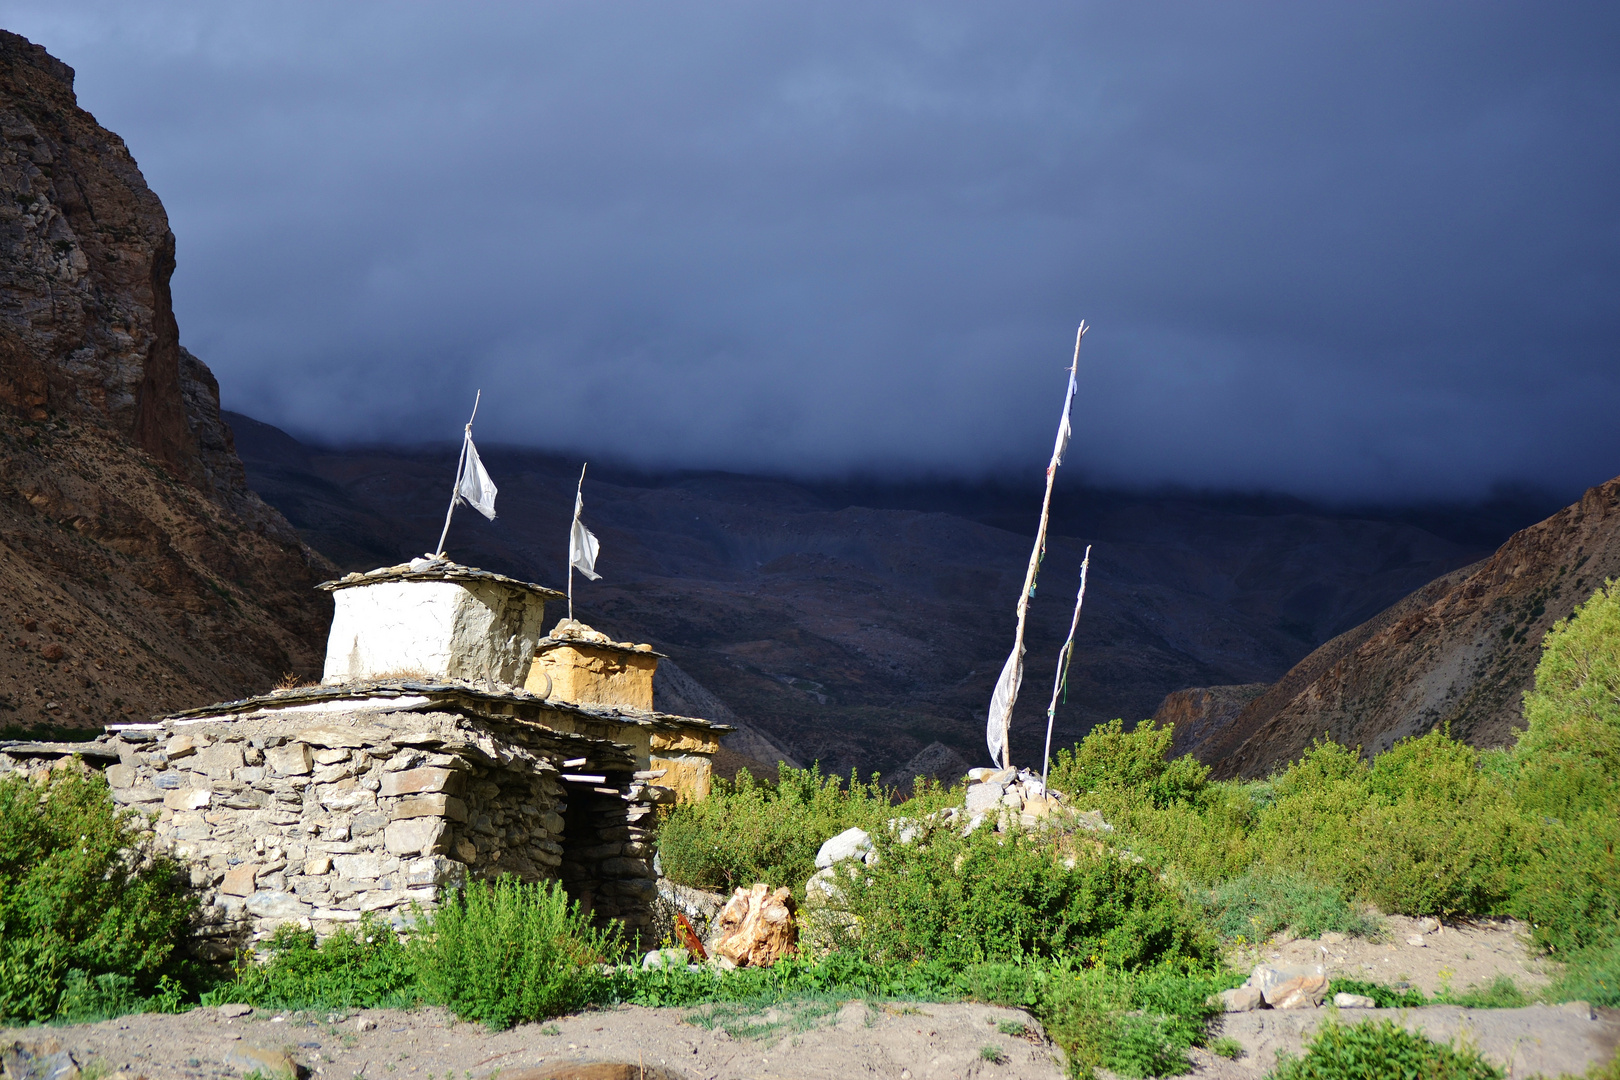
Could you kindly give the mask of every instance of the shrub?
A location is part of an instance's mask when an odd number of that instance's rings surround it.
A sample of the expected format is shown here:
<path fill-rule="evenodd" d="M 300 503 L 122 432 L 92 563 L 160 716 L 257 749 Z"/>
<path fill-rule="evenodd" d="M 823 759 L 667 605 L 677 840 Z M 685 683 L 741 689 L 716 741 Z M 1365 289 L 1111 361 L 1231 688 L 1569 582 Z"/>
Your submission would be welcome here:
<path fill-rule="evenodd" d="M 1551 1000 L 1565 1001 L 1582 1000 L 1599 1007 L 1620 1007 L 1620 934 L 1611 928 L 1610 937 L 1565 956 L 1565 969 L 1562 975 L 1546 992 Z"/>
<path fill-rule="evenodd" d="M 417 989 L 417 971 L 408 950 L 389 925 L 369 913 L 356 928 L 341 929 L 317 945 L 314 932 L 284 923 L 265 946 L 266 958 L 259 962 L 245 955 L 238 964 L 235 981 L 204 996 L 204 1004 L 243 1003 L 274 1008 L 370 1008 L 410 1006 L 420 995 Z"/>
<path fill-rule="evenodd" d="M 708 800 L 678 805 L 660 826 L 660 856 L 664 873 L 679 884 L 725 891 L 759 882 L 800 888 L 815 870 L 814 855 L 825 840 L 853 826 L 873 831 L 898 813 L 922 812 L 923 807 L 893 807 L 887 793 L 875 784 L 865 785 L 852 775 L 846 787 L 838 777 L 823 777 L 818 768 L 796 770 L 783 764 L 775 785 L 765 785 L 743 770 L 734 782 L 717 781 Z M 936 787 L 928 798 L 942 802 Z"/>
<path fill-rule="evenodd" d="M 477 882 L 445 897 L 426 928 L 412 941 L 420 985 L 426 998 L 446 1005 L 462 1019 L 481 1022 L 496 1029 L 567 1013 L 588 1004 L 599 991 L 601 979 L 595 967 L 609 951 L 611 943 L 590 927 L 578 904 L 570 902 L 558 882 L 527 884 L 507 875 L 492 884 Z"/>
<path fill-rule="evenodd" d="M 1194 894 L 1216 934 L 1229 941 L 1241 937 L 1257 943 L 1284 929 L 1299 937 L 1318 937 L 1327 930 L 1370 937 L 1378 932 L 1378 921 L 1351 907 L 1337 888 L 1317 883 L 1296 872 L 1281 870 L 1256 870 Z"/>
<path fill-rule="evenodd" d="M 1331 882 L 1385 910 L 1416 914 L 1480 913 L 1497 909 L 1509 896 L 1527 831 L 1507 792 L 1479 768 L 1479 752 L 1437 729 L 1426 736 L 1402 740 L 1368 767 L 1349 749 L 1327 742 L 1316 744 L 1302 760 L 1274 779 L 1274 804 L 1261 811 L 1253 840 L 1267 864 Z"/>
<path fill-rule="evenodd" d="M 1425 1080 L 1501 1080 L 1505 1073 L 1481 1057 L 1472 1047 L 1436 1043 L 1387 1020 L 1346 1025 L 1327 1021 L 1307 1044 L 1302 1058 L 1280 1053 L 1274 1080 L 1361 1080 L 1368 1077 L 1421 1077 Z"/>
<path fill-rule="evenodd" d="M 149 853 L 131 822 L 132 814 L 115 809 L 103 779 L 59 768 L 41 785 L 16 775 L 0 780 L 0 1016 L 23 1020 L 45 1020 L 57 1015 L 71 978 L 79 1005 L 90 1001 L 99 986 L 104 997 L 132 1000 L 156 990 L 163 975 L 180 969 L 176 950 L 196 903 L 176 862 Z M 102 976 L 124 980 L 115 987 Z"/>
<path fill-rule="evenodd" d="M 844 881 L 848 911 L 856 917 L 858 930 L 852 945 L 875 962 L 916 962 L 931 960 L 960 965 L 989 960 L 1069 956 L 1115 968 L 1137 969 L 1171 961 L 1200 961 L 1213 955 L 1213 944 L 1200 931 L 1187 907 L 1147 866 L 1089 840 L 1081 840 L 1066 854 L 1042 834 L 1018 832 L 1000 836 L 985 827 L 964 838 L 952 827 L 936 827 L 911 843 L 901 843 L 884 831 L 876 837 L 878 862 Z"/>
<path fill-rule="evenodd" d="M 1533 689 L 1525 695 L 1524 715 L 1528 725 L 1513 750 L 1521 769 L 1520 800 L 1543 813 L 1563 817 L 1584 809 L 1598 809 L 1614 803 L 1620 779 L 1620 582 L 1611 579 L 1546 634 Z"/>
<path fill-rule="evenodd" d="M 1125 732 L 1122 719 L 1099 724 L 1075 748 L 1056 752 L 1048 777 L 1053 788 L 1076 796 L 1087 793 L 1127 792 L 1159 808 L 1195 798 L 1206 784 L 1209 770 L 1188 754 L 1171 760 L 1168 756 L 1173 737 L 1173 725 L 1157 727 L 1152 719 L 1141 721 L 1133 731 Z"/>

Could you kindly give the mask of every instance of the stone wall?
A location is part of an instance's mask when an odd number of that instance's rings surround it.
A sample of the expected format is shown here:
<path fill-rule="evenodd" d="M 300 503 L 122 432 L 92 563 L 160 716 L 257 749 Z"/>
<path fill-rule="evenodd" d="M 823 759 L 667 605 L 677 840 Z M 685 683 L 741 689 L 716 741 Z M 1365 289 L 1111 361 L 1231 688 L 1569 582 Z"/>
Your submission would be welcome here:
<path fill-rule="evenodd" d="M 656 879 L 651 866 L 655 803 L 673 801 L 675 792 L 633 775 L 625 748 L 532 725 L 447 712 L 375 712 L 226 719 L 133 726 L 90 749 L 84 761 L 109 764 L 105 773 L 116 802 L 144 814 L 160 846 L 187 863 L 202 900 L 199 953 L 223 957 L 290 920 L 324 935 L 371 912 L 404 928 L 414 903 L 431 909 L 443 888 L 469 879 L 512 873 L 527 881 L 557 879 L 603 923 L 617 919 L 633 938 L 649 926 Z M 36 769 L 63 758 L 60 754 L 0 756 L 0 767 Z"/>

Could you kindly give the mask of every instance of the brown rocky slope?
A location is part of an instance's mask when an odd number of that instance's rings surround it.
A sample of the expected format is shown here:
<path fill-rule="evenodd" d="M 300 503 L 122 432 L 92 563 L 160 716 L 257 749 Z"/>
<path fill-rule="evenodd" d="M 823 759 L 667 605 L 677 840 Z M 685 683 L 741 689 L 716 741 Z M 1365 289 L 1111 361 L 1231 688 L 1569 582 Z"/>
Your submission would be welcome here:
<path fill-rule="evenodd" d="M 1620 477 L 1588 490 L 1580 501 L 1509 538 L 1491 557 L 1435 580 L 1366 623 L 1334 638 L 1307 656 L 1267 692 L 1249 703 L 1229 724 L 1188 748 L 1223 776 L 1260 776 L 1298 755 L 1316 738 L 1325 736 L 1375 755 L 1401 738 L 1447 724 L 1454 735 L 1482 748 L 1509 744 L 1520 726 L 1523 693 L 1531 687 L 1543 635 L 1608 578 L 1620 575 Z"/>
<path fill-rule="evenodd" d="M 72 69 L 22 37 L 0 30 L 0 727 L 87 726 L 263 689 L 288 672 L 309 675 L 317 666 L 327 613 L 309 587 L 332 566 L 301 543 L 284 519 L 249 490 L 228 429 L 220 420 L 217 385 L 205 365 L 182 349 L 169 291 L 176 246 L 165 212 L 122 141 L 76 104 Z"/>

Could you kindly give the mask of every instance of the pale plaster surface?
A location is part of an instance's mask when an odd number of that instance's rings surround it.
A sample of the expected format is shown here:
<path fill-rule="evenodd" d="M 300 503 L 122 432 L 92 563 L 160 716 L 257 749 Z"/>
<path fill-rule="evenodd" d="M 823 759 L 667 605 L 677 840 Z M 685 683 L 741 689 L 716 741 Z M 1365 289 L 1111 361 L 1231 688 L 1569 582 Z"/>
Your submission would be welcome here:
<path fill-rule="evenodd" d="M 537 642 L 543 635 L 544 601 L 526 590 L 494 582 L 424 581 L 385 581 L 333 591 L 335 608 L 322 680 L 328 686 L 374 678 L 407 676 L 435 679 L 492 680 L 499 683 L 519 683 L 526 677 Z"/>

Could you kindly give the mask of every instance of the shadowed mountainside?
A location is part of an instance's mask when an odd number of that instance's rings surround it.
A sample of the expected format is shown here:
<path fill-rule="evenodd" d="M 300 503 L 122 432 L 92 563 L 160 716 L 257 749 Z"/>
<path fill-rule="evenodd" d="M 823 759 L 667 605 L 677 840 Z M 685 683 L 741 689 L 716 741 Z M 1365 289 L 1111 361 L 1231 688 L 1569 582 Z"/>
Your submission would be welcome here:
<path fill-rule="evenodd" d="M 1227 725 L 1189 748 L 1224 776 L 1260 776 L 1300 753 L 1322 734 L 1375 755 L 1398 739 L 1448 724 L 1453 735 L 1481 748 L 1509 744 L 1522 724 L 1522 697 L 1532 687 L 1543 635 L 1608 578 L 1620 575 L 1620 482 L 1619 478 L 1588 490 L 1579 502 L 1512 536 L 1491 557 L 1440 578 L 1311 653 L 1268 691 L 1252 701 Z"/>
<path fill-rule="evenodd" d="M 949 485 L 834 485 L 715 473 L 654 475 L 593 465 L 585 483 L 586 520 L 601 539 L 600 582 L 575 579 L 577 615 L 612 634 L 656 645 L 741 717 L 802 761 L 818 760 L 831 770 L 890 771 L 923 751 L 981 761 L 985 707 L 1012 637 L 1014 604 L 1038 507 L 1038 476 L 1025 493 Z M 1329 514 L 1295 502 L 1122 495 L 1066 488 L 1057 495 L 1055 526 L 1032 615 L 1025 687 L 1014 723 L 1014 757 L 1038 761 L 1056 653 L 1068 624 L 1083 546 L 1096 544 L 1068 700 L 1059 708 L 1056 746 L 1074 741 L 1099 720 L 1149 716 L 1168 692 L 1190 685 L 1273 681 L 1315 647 L 1482 552 L 1404 522 Z M 454 471 L 455 447 L 335 449 L 311 446 L 245 416 L 228 413 L 253 486 L 346 571 L 393 563 L 425 551 L 437 539 Z M 578 462 L 537 452 L 489 446 L 480 451 L 500 490 L 496 522 L 459 511 L 447 546 L 455 558 L 561 588 Z"/>
<path fill-rule="evenodd" d="M 219 411 L 217 385 L 206 367 L 182 348 L 168 290 L 176 250 L 165 212 L 122 142 L 75 103 L 72 69 L 21 37 L 0 32 L 0 727 L 85 727 L 266 689 L 287 672 L 315 672 L 330 605 L 309 587 L 332 570 L 248 485 Z"/>

